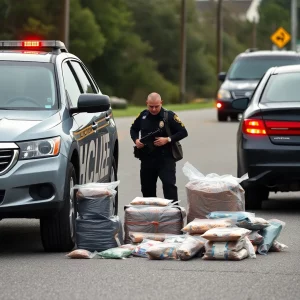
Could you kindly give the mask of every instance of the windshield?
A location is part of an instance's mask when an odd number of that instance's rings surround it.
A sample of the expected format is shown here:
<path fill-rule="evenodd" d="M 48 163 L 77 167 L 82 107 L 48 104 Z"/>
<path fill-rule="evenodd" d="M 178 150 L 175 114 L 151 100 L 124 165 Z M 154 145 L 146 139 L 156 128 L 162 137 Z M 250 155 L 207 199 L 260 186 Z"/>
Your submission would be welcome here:
<path fill-rule="evenodd" d="M 270 67 L 279 66 L 299 64 L 300 63 L 300 59 L 296 57 L 288 57 L 280 56 L 276 57 L 272 56 L 273 57 L 264 56 L 266 57 L 253 57 L 241 58 L 235 61 L 228 72 L 228 78 L 231 80 L 259 80 Z"/>
<path fill-rule="evenodd" d="M 275 102 L 300 102 L 300 73 L 287 73 L 283 74 L 272 75 L 269 80 L 260 102 L 262 103 Z"/>
<path fill-rule="evenodd" d="M 54 68 L 53 64 L 49 63 L 23 62 L 2 61 L 0 64 L 0 110 L 56 110 L 58 107 L 58 103 L 56 93 L 54 74 Z"/>

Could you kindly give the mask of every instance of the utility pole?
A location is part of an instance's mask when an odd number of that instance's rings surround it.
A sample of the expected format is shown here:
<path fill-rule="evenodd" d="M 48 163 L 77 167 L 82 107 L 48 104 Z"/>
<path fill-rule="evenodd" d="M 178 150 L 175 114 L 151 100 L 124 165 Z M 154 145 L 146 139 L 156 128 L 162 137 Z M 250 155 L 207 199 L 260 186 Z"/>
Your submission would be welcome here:
<path fill-rule="evenodd" d="M 186 82 L 186 0 L 181 0 L 181 31 L 180 52 L 180 101 L 181 103 L 185 103 Z"/>
<path fill-rule="evenodd" d="M 222 33 L 223 29 L 222 6 L 222 0 L 218 0 L 217 7 L 217 74 L 222 71 L 222 62 L 223 50 Z"/>
<path fill-rule="evenodd" d="M 257 26 L 256 19 L 254 19 L 252 23 L 252 48 L 256 48 L 257 34 Z"/>
<path fill-rule="evenodd" d="M 61 17 L 61 19 L 60 38 L 65 45 L 68 50 L 69 44 L 69 23 L 70 5 L 70 0 L 62 0 Z"/>
<path fill-rule="evenodd" d="M 298 23 L 297 25 L 298 5 L 297 0 L 291 0 L 291 39 L 292 37 L 291 50 L 292 50 L 296 51 L 297 45 L 297 29 Z"/>

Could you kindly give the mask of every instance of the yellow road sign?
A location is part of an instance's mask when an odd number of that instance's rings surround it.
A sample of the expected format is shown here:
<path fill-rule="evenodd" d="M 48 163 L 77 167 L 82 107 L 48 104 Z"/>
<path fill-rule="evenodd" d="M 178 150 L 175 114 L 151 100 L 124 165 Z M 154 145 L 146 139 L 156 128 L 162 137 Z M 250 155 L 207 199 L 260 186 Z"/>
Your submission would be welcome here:
<path fill-rule="evenodd" d="M 280 27 L 270 36 L 271 40 L 277 47 L 281 48 L 283 47 L 290 41 L 291 37 L 289 33 L 282 27 Z"/>

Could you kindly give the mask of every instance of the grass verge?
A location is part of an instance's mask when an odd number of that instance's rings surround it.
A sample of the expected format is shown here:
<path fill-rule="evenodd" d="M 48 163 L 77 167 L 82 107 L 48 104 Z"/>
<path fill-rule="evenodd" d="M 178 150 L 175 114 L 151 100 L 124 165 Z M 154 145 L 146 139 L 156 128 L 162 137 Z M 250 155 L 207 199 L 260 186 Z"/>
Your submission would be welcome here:
<path fill-rule="evenodd" d="M 208 102 L 198 103 L 178 104 L 171 104 L 163 106 L 165 108 L 169 110 L 171 110 L 175 112 L 186 110 L 194 110 L 208 108 L 213 108 L 214 106 L 214 101 L 210 101 Z M 142 110 L 146 109 L 146 106 L 128 106 L 128 108 L 124 109 L 114 109 L 113 112 L 114 117 L 120 117 L 137 116 Z"/>

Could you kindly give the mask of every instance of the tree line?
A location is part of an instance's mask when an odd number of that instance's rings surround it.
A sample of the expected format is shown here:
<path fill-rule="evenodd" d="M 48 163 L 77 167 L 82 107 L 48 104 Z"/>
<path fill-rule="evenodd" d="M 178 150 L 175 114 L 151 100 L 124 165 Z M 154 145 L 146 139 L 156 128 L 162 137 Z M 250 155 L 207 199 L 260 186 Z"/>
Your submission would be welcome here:
<path fill-rule="evenodd" d="M 165 102 L 174 103 L 179 101 L 180 38 L 180 0 L 70 0 L 69 47 L 69 51 L 79 56 L 91 71 L 103 93 L 128 99 L 132 104 L 143 104 L 148 93 L 155 91 L 161 93 Z M 186 66 L 186 100 L 202 97 L 214 97 L 218 84 L 217 80 L 216 53 L 216 10 L 208 13 L 200 19 L 200 13 L 196 8 L 195 0 L 187 0 L 186 38 L 187 42 Z M 0 39 L 23 39 L 27 38 L 58 39 L 62 29 L 62 1 L 54 0 L 0 0 Z M 283 0 L 263 0 L 260 9 L 260 21 L 256 28 L 257 32 L 257 46 L 261 49 L 271 49 L 272 45 L 270 36 L 278 26 L 282 26 L 289 31 L 290 25 L 290 8 L 289 1 Z M 233 17 L 230 13 L 225 11 L 223 15 L 223 71 L 227 70 L 235 56 L 252 46 L 252 37 L 253 25 L 249 22 L 241 21 Z"/>

